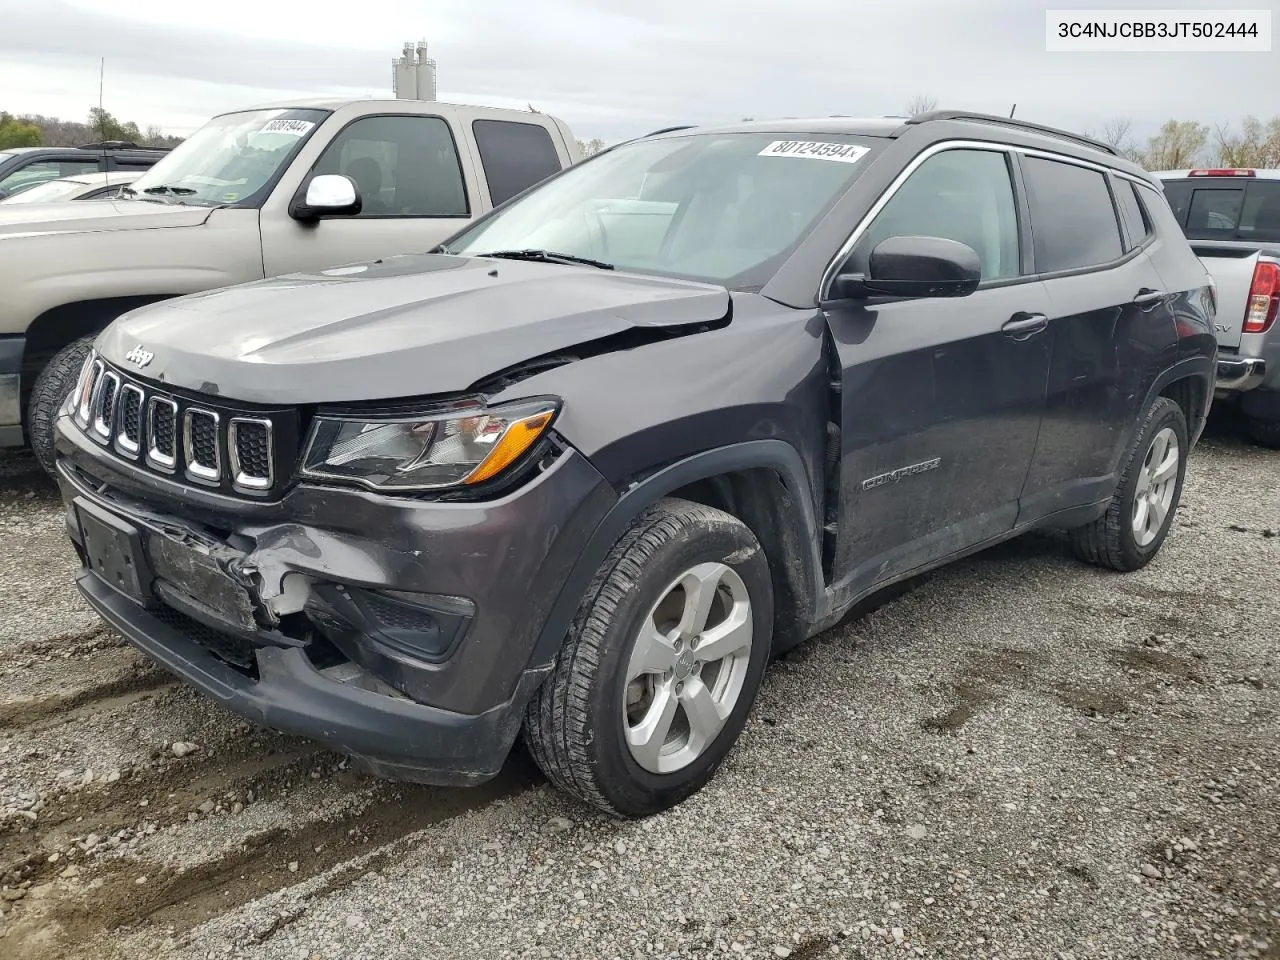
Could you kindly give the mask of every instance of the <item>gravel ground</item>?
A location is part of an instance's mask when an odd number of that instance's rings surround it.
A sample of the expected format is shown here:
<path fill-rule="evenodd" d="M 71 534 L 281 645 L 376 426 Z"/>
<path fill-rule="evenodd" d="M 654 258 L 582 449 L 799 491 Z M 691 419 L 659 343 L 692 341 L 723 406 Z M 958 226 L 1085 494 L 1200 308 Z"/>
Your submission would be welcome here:
<path fill-rule="evenodd" d="M 27 457 L 0 460 L 0 574 L 12 588 L 0 595 L 0 956 L 20 960 L 84 956 L 356 960 L 362 958 L 910 956 L 1052 960 L 1280 956 L 1280 456 L 1245 444 L 1218 422 L 1194 457 L 1177 527 L 1157 562 L 1137 574 L 1118 576 L 1076 564 L 1052 537 L 1027 537 L 946 569 L 864 617 L 834 629 L 773 666 L 741 742 L 710 787 L 674 811 L 635 824 L 607 820 L 552 791 L 520 753 L 496 781 L 473 792 L 404 786 L 363 778 L 314 744 L 250 727 L 148 664 L 89 614 L 67 582 L 73 565 L 56 500 Z"/>

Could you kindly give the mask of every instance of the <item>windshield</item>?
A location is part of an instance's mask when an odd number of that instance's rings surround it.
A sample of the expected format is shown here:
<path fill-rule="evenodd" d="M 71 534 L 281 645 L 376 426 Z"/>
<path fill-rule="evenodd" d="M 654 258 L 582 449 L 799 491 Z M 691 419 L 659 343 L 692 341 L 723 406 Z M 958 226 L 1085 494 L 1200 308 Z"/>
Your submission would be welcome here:
<path fill-rule="evenodd" d="M 1272 243 L 1280 242 L 1280 180 L 1258 179 L 1196 178 L 1164 181 L 1164 192 L 1186 236 L 1194 240 L 1234 240 Z"/>
<path fill-rule="evenodd" d="M 327 114 L 322 110 L 277 109 L 235 113 L 214 118 L 157 162 L 125 191 L 126 195 L 138 198 L 202 205 L 256 205 L 280 172 Z"/>
<path fill-rule="evenodd" d="M 85 184 L 73 181 L 59 180 L 52 180 L 37 184 L 8 197 L 1 202 L 8 204 L 35 202 L 52 202 L 73 198 L 81 192 L 89 189 Z"/>
<path fill-rule="evenodd" d="M 876 140 L 829 134 L 787 141 L 774 134 L 697 134 L 626 144 L 572 168 L 447 243 L 450 253 L 474 255 L 506 251 L 537 250 L 610 263 L 619 269 L 716 282 L 737 289 L 761 287 L 810 228 L 866 166 Z"/>

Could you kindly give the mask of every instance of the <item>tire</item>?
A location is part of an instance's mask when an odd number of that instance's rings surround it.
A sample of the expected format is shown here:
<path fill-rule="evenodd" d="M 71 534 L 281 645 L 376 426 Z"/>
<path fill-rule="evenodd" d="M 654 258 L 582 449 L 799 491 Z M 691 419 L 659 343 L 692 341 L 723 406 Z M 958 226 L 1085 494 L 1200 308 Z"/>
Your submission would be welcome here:
<path fill-rule="evenodd" d="M 55 477 L 54 426 L 60 406 L 74 386 L 96 335 L 94 334 L 75 340 L 56 354 L 46 365 L 37 377 L 29 399 L 27 429 L 29 443 L 39 464 L 51 477 Z"/>
<path fill-rule="evenodd" d="M 555 785 L 615 817 L 639 818 L 670 808 L 697 791 L 711 778 L 741 732 L 757 694 L 769 658 L 773 631 L 773 595 L 769 566 L 757 539 L 743 523 L 725 512 L 687 501 L 667 498 L 644 511 L 614 547 L 591 582 L 552 671 L 527 708 L 523 735 L 537 764 Z M 714 640 L 720 653 L 744 641 L 748 644 L 722 659 L 698 661 L 696 651 Z M 703 633 L 697 629 L 697 605 L 684 602 L 701 594 L 709 598 Z M 659 717 L 667 718 L 667 735 L 645 737 L 646 729 L 663 730 Z M 642 628 L 650 623 L 650 643 L 642 645 Z M 683 589 L 684 583 L 703 584 L 702 591 Z M 628 683 L 641 666 L 649 668 Z"/>
<path fill-rule="evenodd" d="M 1134 571 L 1146 565 L 1158 552 L 1172 525 L 1181 496 L 1189 447 L 1187 424 L 1181 408 L 1169 398 L 1158 397 L 1147 412 L 1127 457 L 1122 475 L 1105 514 L 1094 522 L 1069 531 L 1075 554 L 1083 561 L 1123 572 Z M 1167 440 L 1171 437 L 1176 443 L 1176 461 L 1170 474 Z M 1138 501 L 1142 493 L 1147 493 L 1145 511 Z M 1166 441 L 1162 456 L 1157 440 Z M 1161 479 L 1153 482 L 1153 474 L 1162 473 Z"/>
<path fill-rule="evenodd" d="M 1245 422 L 1245 431 L 1249 438 L 1259 445 L 1274 449 L 1280 449 L 1280 420 L 1265 419 L 1257 417 L 1246 417 Z"/>

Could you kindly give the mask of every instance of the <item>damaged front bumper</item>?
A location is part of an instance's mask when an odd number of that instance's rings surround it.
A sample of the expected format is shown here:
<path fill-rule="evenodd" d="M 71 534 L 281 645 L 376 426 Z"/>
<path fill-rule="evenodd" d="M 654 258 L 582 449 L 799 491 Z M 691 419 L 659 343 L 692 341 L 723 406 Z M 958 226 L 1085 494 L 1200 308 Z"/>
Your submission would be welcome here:
<path fill-rule="evenodd" d="M 270 727 L 310 737 L 342 752 L 376 775 L 432 783 L 469 785 L 497 774 L 519 730 L 525 704 L 551 667 L 553 657 L 537 644 L 562 585 L 595 526 L 617 498 L 599 474 L 578 453 L 566 448 L 540 473 L 513 493 L 485 503 L 444 503 L 300 484 L 275 503 L 251 502 L 142 473 L 102 452 L 65 419 L 58 427 L 58 471 L 69 533 L 83 564 L 76 583 L 94 609 L 139 649 L 240 715 Z"/>

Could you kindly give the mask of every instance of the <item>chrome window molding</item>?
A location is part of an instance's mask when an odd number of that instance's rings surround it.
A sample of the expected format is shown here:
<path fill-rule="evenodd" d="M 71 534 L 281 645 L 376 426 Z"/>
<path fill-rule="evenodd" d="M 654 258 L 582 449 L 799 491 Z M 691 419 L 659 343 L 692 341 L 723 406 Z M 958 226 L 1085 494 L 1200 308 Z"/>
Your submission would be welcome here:
<path fill-rule="evenodd" d="M 909 177 L 927 160 L 941 153 L 953 150 L 980 150 L 1040 158 L 1071 164 L 1104 174 L 1127 179 L 1154 190 L 1149 181 L 1109 166 L 1047 150 L 989 141 L 963 140 L 949 140 L 936 143 L 924 149 L 911 160 L 885 190 L 855 227 L 823 272 L 818 290 L 818 303 L 825 302 L 834 278 L 874 219 L 888 203 Z M 1010 279 L 1026 280 L 1032 278 L 1028 276 Z M 1104 267 L 1109 264 L 1101 264 L 1097 267 Z"/>

